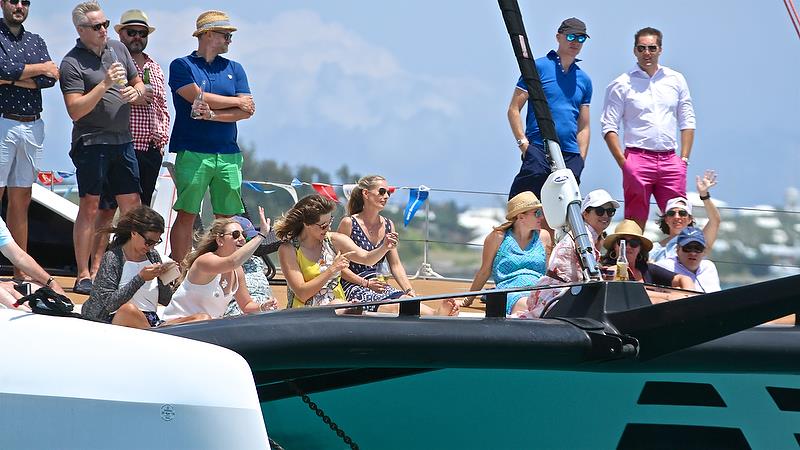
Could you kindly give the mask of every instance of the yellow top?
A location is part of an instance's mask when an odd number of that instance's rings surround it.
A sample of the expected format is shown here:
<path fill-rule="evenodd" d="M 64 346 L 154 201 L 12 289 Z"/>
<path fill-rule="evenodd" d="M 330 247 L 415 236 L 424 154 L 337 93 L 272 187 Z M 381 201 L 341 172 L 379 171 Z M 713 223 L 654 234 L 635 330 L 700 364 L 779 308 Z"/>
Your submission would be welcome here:
<path fill-rule="evenodd" d="M 344 291 L 340 281 L 342 276 L 338 275 L 330 280 L 320 291 L 304 302 L 294 295 L 292 307 L 317 306 L 327 304 L 335 299 L 346 300 Z M 329 266 L 332 261 L 332 257 L 327 259 L 326 254 L 333 250 L 324 244 L 321 259 L 324 263 L 325 268 L 321 268 L 320 261 L 311 261 L 305 256 L 300 248 L 296 248 L 296 258 L 297 262 L 305 281 L 309 281 L 317 277 Z"/>

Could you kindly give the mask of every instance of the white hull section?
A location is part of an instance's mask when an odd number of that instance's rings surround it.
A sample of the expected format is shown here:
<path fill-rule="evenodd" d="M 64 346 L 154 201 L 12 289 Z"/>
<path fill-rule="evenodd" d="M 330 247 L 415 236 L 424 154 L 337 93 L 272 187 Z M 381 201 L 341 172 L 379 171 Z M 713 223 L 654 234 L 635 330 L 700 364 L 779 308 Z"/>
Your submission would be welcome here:
<path fill-rule="evenodd" d="M 175 449 L 180 448 L 203 449 L 268 449 L 267 436 L 250 368 L 238 354 L 221 347 L 166 335 L 95 323 L 73 318 L 57 318 L 0 309 L 0 362 L 0 449 Z"/>

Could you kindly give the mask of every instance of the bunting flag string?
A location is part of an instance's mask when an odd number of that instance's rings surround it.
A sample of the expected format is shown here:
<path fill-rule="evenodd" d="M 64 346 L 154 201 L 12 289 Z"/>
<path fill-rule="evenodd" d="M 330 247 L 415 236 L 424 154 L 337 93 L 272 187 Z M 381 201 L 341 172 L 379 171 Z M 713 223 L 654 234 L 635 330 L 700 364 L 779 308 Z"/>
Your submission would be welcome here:
<path fill-rule="evenodd" d="M 427 186 L 421 185 L 417 188 L 411 188 L 409 192 L 409 199 L 406 207 L 404 211 L 404 227 L 407 227 L 419 208 L 424 204 L 428 197 L 430 189 Z"/>
<path fill-rule="evenodd" d="M 253 190 L 259 192 L 267 194 L 270 194 L 274 192 L 273 190 L 266 190 L 259 185 L 258 183 L 250 181 L 243 181 L 242 185 L 248 187 Z"/>

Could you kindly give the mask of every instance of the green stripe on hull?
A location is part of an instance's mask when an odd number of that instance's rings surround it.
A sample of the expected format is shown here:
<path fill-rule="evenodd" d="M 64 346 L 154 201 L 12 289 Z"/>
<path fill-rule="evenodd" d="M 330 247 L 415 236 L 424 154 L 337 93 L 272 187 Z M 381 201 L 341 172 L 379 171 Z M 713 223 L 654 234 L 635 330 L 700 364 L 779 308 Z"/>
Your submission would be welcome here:
<path fill-rule="evenodd" d="M 616 448 L 628 424 L 685 425 L 721 428 L 742 433 L 750 447 L 765 449 L 798 448 L 794 433 L 800 433 L 800 412 L 781 411 L 767 391 L 766 386 L 800 389 L 800 377 L 789 375 L 667 373 L 610 373 L 522 370 L 445 369 L 437 371 L 312 394 L 311 398 L 363 449 L 504 449 L 549 448 L 593 449 Z M 285 448 L 322 449 L 346 448 L 343 442 L 298 397 L 261 404 L 269 435 Z M 637 403 L 647 381 L 669 381 L 711 384 L 726 406 L 681 406 Z"/>

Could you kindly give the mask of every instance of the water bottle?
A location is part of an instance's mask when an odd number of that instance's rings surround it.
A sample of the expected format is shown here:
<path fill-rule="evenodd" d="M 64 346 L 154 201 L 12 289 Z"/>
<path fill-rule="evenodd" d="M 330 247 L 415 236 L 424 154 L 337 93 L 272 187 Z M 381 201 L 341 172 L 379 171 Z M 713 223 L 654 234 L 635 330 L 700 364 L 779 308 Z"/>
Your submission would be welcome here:
<path fill-rule="evenodd" d="M 622 238 L 619 243 L 619 254 L 616 263 L 616 271 L 614 279 L 617 281 L 629 281 L 628 266 L 628 262 L 626 254 L 626 241 Z"/>
<path fill-rule="evenodd" d="M 194 119 L 198 119 L 202 117 L 202 113 L 198 109 L 203 102 L 204 104 L 204 94 L 206 86 L 206 80 L 202 80 L 200 87 L 200 91 L 197 95 L 193 103 L 191 113 L 191 117 Z"/>

